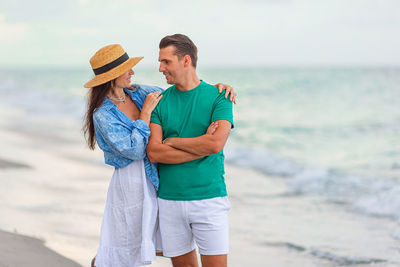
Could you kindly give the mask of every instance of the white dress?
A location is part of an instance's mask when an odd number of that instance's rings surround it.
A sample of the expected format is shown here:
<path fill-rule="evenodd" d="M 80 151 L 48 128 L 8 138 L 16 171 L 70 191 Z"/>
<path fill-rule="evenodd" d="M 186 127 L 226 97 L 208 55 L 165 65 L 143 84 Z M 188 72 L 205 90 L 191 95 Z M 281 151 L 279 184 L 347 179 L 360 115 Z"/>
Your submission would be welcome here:
<path fill-rule="evenodd" d="M 101 229 L 100 244 L 95 262 L 96 267 L 133 267 L 146 265 L 151 263 L 155 258 L 155 251 L 161 251 L 161 240 L 158 229 L 158 213 L 157 196 L 156 191 L 153 185 L 146 176 L 143 160 L 137 160 L 123 168 L 116 168 L 109 186 L 103 220 Z"/>

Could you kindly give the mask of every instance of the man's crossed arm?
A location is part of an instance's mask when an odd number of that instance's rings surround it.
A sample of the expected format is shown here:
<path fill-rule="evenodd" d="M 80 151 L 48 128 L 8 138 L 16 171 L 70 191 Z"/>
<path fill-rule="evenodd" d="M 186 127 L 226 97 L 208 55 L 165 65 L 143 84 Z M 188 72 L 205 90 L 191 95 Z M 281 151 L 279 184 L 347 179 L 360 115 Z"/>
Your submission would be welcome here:
<path fill-rule="evenodd" d="M 224 120 L 219 120 L 211 124 L 206 134 L 197 137 L 189 138 L 183 138 L 175 137 L 166 139 L 163 143 L 162 137 L 163 135 L 162 127 L 158 124 L 152 123 L 150 125 L 151 134 L 147 148 L 147 154 L 150 160 L 150 161 L 168 164 L 178 164 L 198 159 L 221 151 L 225 145 L 231 129 L 231 122 Z"/>

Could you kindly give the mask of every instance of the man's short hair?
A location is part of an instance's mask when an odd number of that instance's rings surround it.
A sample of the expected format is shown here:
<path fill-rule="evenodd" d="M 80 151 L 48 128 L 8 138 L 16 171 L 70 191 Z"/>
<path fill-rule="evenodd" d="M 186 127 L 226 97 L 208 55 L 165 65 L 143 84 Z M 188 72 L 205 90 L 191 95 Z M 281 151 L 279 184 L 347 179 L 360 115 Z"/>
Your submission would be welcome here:
<path fill-rule="evenodd" d="M 197 49 L 196 45 L 192 42 L 190 38 L 185 35 L 181 34 L 176 34 L 172 35 L 166 36 L 160 41 L 159 48 L 161 49 L 173 45 L 175 48 L 174 54 L 178 56 L 179 59 L 186 55 L 190 56 L 192 62 L 192 66 L 196 68 L 197 64 Z"/>

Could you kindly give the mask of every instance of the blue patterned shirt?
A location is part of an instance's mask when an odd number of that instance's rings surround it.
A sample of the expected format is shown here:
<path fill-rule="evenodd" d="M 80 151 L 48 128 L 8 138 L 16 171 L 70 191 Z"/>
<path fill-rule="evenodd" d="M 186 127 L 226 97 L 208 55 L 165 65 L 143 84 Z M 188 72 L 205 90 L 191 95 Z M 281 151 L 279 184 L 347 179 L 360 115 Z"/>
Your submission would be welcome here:
<path fill-rule="evenodd" d="M 129 118 L 122 112 L 121 112 L 113 102 L 106 97 L 101 106 L 94 112 L 93 119 L 96 135 L 97 145 L 103 150 L 104 154 L 105 163 L 112 166 L 119 168 L 125 167 L 134 161 L 144 159 L 145 172 L 157 190 L 159 185 L 159 179 L 156 164 L 150 162 L 146 154 L 146 147 L 150 134 L 150 129 L 146 122 L 142 120 L 138 120 L 134 121 Z M 157 91 L 161 92 L 163 89 L 155 86 L 139 85 L 135 85 L 130 89 L 124 88 L 124 90 L 131 98 L 140 111 L 141 110 L 146 97 L 149 93 Z"/>

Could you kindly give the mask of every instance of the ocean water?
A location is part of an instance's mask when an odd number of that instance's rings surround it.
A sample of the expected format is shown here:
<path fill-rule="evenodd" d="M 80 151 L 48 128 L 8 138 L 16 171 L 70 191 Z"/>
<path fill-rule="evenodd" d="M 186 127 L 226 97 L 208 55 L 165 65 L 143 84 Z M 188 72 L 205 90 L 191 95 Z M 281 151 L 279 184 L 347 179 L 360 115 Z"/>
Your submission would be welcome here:
<path fill-rule="evenodd" d="M 387 233 L 396 245 L 390 245 L 392 258 L 376 260 L 366 254 L 363 259 L 338 256 L 328 251 L 310 250 L 310 254 L 318 258 L 333 259 L 333 263 L 338 265 L 371 264 L 390 262 L 396 259 L 400 261 L 400 68 L 227 68 L 223 69 L 199 69 L 199 77 L 211 83 L 224 82 L 233 85 L 238 95 L 238 103 L 234 108 L 235 127 L 225 150 L 227 163 L 240 169 L 255 171 L 266 179 L 280 179 L 285 186 L 282 197 L 293 200 L 311 198 L 313 202 L 326 204 L 336 210 L 364 220 L 381 220 L 397 226 Z M 0 106 L 21 109 L 28 115 L 57 126 L 62 130 L 80 128 L 85 110 L 85 90 L 82 85 L 93 75 L 86 69 L 0 69 L 0 71 Z M 137 68 L 133 81 L 139 83 L 154 84 L 166 88 L 162 75 L 155 70 Z M 270 246 L 281 246 L 302 251 L 303 248 L 289 242 L 285 243 L 266 242 Z M 261 189 L 261 203 L 269 201 L 268 197 L 263 198 Z"/>
<path fill-rule="evenodd" d="M 232 134 L 232 149 L 227 160 L 242 167 L 256 169 L 266 174 L 272 174 L 287 178 L 290 191 L 294 194 L 318 194 L 333 201 L 350 203 L 359 212 L 376 216 L 384 216 L 400 221 L 400 110 L 399 106 L 400 94 L 400 69 L 347 69 L 249 69 L 230 71 L 216 71 L 204 72 L 204 76 L 216 81 L 220 77 L 225 77 L 237 88 L 239 104 L 235 108 L 235 118 L 237 127 Z"/>

